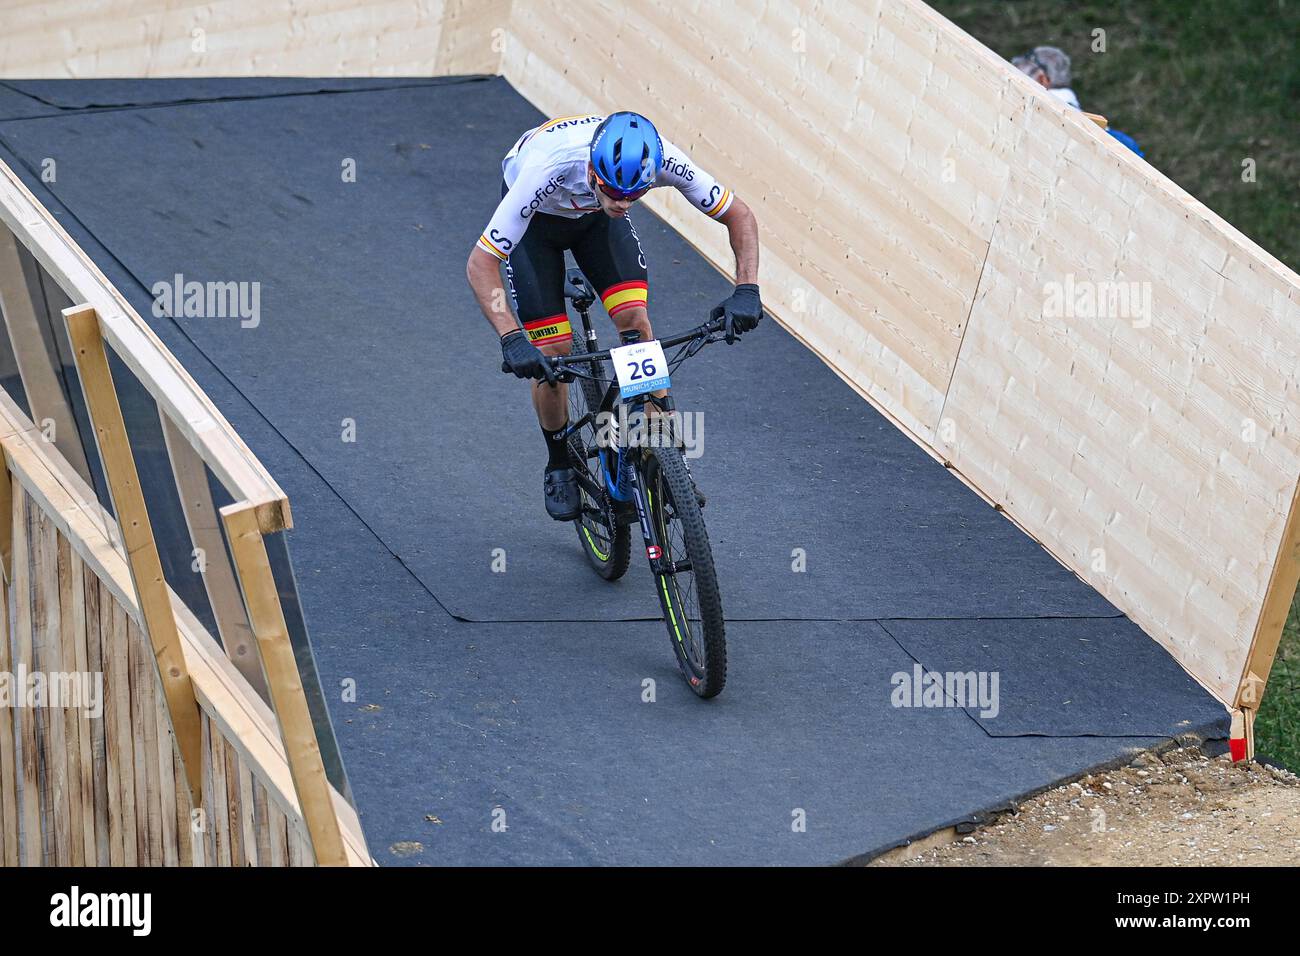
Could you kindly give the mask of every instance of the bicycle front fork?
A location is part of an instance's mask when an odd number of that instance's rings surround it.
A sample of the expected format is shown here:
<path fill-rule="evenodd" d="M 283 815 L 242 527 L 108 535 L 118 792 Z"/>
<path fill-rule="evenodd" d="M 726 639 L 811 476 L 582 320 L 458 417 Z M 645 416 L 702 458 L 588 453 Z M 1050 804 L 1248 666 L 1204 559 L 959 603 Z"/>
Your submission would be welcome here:
<path fill-rule="evenodd" d="M 612 482 L 606 470 L 606 487 L 614 498 L 616 519 L 627 524 L 638 524 L 651 571 L 656 577 L 689 569 L 672 563 L 661 539 L 654 517 L 656 510 L 664 507 L 665 501 L 653 501 L 653 493 L 645 483 L 643 469 L 634 462 L 633 455 L 640 454 L 640 449 L 617 449 L 617 479 Z M 625 492 L 623 497 L 614 496 L 621 483 Z M 601 453 L 602 470 L 605 470 L 605 452 Z"/>

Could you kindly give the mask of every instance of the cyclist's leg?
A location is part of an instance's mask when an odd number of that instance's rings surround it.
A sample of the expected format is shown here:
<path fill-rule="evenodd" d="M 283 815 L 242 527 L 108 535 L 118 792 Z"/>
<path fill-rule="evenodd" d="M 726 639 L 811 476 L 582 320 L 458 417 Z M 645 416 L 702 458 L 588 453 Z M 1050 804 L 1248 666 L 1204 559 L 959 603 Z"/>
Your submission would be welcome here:
<path fill-rule="evenodd" d="M 643 341 L 653 338 L 647 310 L 648 273 L 646 259 L 630 217 L 615 219 L 600 213 L 571 248 L 578 265 L 597 291 L 610 317 L 620 332 L 632 329 L 639 330 Z"/>
<path fill-rule="evenodd" d="M 532 342 L 546 355 L 568 354 L 571 349 L 571 331 L 563 293 L 565 267 L 562 241 L 565 222 L 553 223 L 554 217 L 539 214 L 505 265 L 506 282 L 511 294 L 519 322 Z M 548 430 L 563 428 L 567 418 L 567 392 L 564 384 L 551 385 L 544 382 L 532 382 L 532 399 L 541 426 Z"/>
<path fill-rule="evenodd" d="M 536 218 L 506 264 L 506 278 L 520 323 L 532 342 L 546 355 L 567 354 L 571 349 L 571 333 L 563 292 L 565 267 L 564 251 L 574 229 L 574 223 L 559 217 L 536 214 Z M 547 462 L 544 472 L 544 498 L 548 514 L 555 520 L 570 521 L 581 516 L 581 496 L 569 450 L 569 442 L 562 436 L 568 421 L 567 385 L 532 382 L 532 399 L 547 447 Z"/>

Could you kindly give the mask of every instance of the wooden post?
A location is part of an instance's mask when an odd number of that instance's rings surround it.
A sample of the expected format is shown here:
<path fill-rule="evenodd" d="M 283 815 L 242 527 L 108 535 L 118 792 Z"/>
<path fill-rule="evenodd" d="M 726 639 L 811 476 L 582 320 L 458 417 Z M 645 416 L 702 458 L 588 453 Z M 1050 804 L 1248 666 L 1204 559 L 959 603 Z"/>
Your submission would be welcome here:
<path fill-rule="evenodd" d="M 89 482 L 89 471 L 73 414 L 56 371 L 58 360 L 46 347 L 34 301 L 24 276 L 17 238 L 6 229 L 0 228 L 0 304 L 33 421 L 41 430 L 47 420 L 53 424 L 55 445 L 82 477 Z"/>
<path fill-rule="evenodd" d="M 13 504 L 13 571 L 14 659 L 18 668 L 30 673 L 33 668 L 33 634 L 29 499 L 24 492 L 11 495 Z M 36 726 L 33 711 L 15 709 L 13 715 L 18 743 L 16 766 L 21 767 L 23 783 L 19 799 L 19 824 L 22 831 L 20 865 L 41 866 L 42 852 Z"/>
<path fill-rule="evenodd" d="M 179 751 L 195 807 L 201 806 L 201 763 L 199 711 L 171 605 L 170 590 L 166 582 L 112 378 L 96 312 L 92 307 L 83 305 L 64 310 L 70 340 L 128 560 L 145 631 L 151 643 Z"/>
<path fill-rule="evenodd" d="M 19 826 L 16 751 L 14 743 L 13 707 L 0 705 L 0 865 L 7 867 L 17 866 L 20 860 L 18 837 Z M 12 521 L 12 478 L 5 460 L 0 456 L 0 507 L 2 511 L 3 527 L 0 532 L 3 537 L 5 581 L 6 585 L 0 587 L 0 672 L 13 673 L 13 663 L 11 650 L 7 583 L 12 580 L 10 564 Z"/>
<path fill-rule="evenodd" d="M 254 638 L 240 596 L 239 587 L 227 557 L 225 544 L 207 480 L 204 462 L 164 411 L 160 410 L 160 417 L 177 490 L 193 546 L 201 551 L 203 559 L 202 578 L 218 629 L 221 644 L 227 655 L 259 695 L 269 702 L 268 692 Z"/>
<path fill-rule="evenodd" d="M 250 620 L 260 649 L 263 665 L 299 803 L 318 865 L 347 866 L 347 859 L 318 742 L 306 700 L 270 564 L 254 508 L 243 502 L 220 509 Z"/>
<path fill-rule="evenodd" d="M 0 477 L 0 566 L 5 584 L 12 584 L 13 508 L 13 484 L 6 459 L 0 454 L 0 469 L 3 473 Z"/>
<path fill-rule="evenodd" d="M 1252 711 L 1242 708 L 1230 711 L 1230 722 L 1229 749 L 1232 761 L 1237 762 L 1249 759 L 1253 756 L 1251 749 L 1253 730 L 1253 721 L 1247 720 Z"/>
<path fill-rule="evenodd" d="M 1300 578 L 1300 482 L 1297 482 L 1267 585 L 1260 615 L 1256 624 L 1238 686 L 1234 706 L 1247 711 L 1246 734 L 1248 757 L 1253 757 L 1253 718 L 1260 705 Z"/>

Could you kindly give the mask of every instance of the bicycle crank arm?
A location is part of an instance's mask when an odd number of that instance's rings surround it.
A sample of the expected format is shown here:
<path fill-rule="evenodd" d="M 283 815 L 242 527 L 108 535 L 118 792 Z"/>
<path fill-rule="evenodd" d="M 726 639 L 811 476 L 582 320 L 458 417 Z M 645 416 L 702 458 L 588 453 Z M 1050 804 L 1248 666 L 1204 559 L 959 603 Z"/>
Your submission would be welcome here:
<path fill-rule="evenodd" d="M 590 477 L 583 469 L 574 469 L 574 476 L 577 482 L 580 486 L 593 500 L 597 501 L 601 500 L 602 490 Z"/>

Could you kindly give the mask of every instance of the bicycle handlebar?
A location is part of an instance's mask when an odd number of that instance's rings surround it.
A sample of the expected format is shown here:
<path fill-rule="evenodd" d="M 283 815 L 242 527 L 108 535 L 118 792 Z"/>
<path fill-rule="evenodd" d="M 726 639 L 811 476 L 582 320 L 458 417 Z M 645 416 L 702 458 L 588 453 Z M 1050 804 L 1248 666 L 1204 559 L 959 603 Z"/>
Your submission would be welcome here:
<path fill-rule="evenodd" d="M 724 318 L 712 318 L 707 322 L 693 329 L 665 339 L 659 339 L 661 347 L 667 349 L 684 343 L 693 339 L 702 338 L 725 330 L 726 322 Z M 561 373 L 568 365 L 592 364 L 610 359 L 611 348 L 598 352 L 575 355 L 543 356 L 555 374 Z M 501 364 L 502 372 L 508 374 L 514 373 L 507 362 L 503 360 Z"/>

